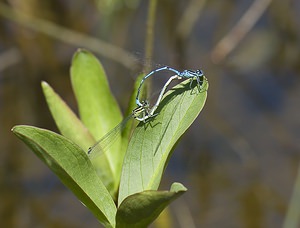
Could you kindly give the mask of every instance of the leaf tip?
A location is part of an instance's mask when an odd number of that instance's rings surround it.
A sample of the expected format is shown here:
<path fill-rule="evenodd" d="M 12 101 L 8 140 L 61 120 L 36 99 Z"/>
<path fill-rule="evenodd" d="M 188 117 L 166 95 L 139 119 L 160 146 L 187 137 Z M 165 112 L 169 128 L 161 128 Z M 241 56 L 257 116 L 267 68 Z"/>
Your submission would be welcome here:
<path fill-rule="evenodd" d="M 170 191 L 173 192 L 177 193 L 179 192 L 183 192 L 187 191 L 187 189 L 183 184 L 176 182 L 174 182 L 171 186 Z"/>
<path fill-rule="evenodd" d="M 78 48 L 74 54 L 72 58 L 72 63 L 78 58 L 82 55 L 87 55 L 91 54 L 89 51 L 83 48 Z"/>
<path fill-rule="evenodd" d="M 45 81 L 41 81 L 41 87 L 44 89 L 48 87 L 50 87 L 48 83 Z"/>
<path fill-rule="evenodd" d="M 11 131 L 14 133 L 16 126 L 15 126 L 11 128 Z"/>
<path fill-rule="evenodd" d="M 17 136 L 21 135 L 22 129 L 24 129 L 25 125 L 15 125 L 17 126 L 13 126 L 11 129 L 11 132 Z"/>

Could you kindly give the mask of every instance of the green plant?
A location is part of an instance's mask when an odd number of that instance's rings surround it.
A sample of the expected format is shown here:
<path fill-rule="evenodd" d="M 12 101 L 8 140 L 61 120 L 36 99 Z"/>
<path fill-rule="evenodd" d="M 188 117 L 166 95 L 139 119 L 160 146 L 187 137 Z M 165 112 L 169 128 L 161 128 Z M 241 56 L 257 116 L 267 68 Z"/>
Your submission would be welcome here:
<path fill-rule="evenodd" d="M 110 91 L 106 76 L 102 66 L 92 54 L 85 50 L 78 50 L 73 57 L 71 71 L 71 79 L 73 88 L 79 108 L 80 120 L 46 82 L 42 82 L 42 88 L 52 115 L 62 135 L 47 130 L 29 126 L 15 126 L 13 130 L 14 134 L 27 144 L 33 151 L 60 179 L 97 218 L 103 224 L 107 227 L 144 227 L 151 223 L 170 202 L 185 192 L 186 188 L 181 183 L 173 183 L 169 191 L 158 191 L 163 172 L 166 167 L 173 149 L 179 139 L 195 119 L 203 108 L 207 95 L 208 83 L 205 84 L 204 92 L 200 93 L 194 92 L 190 88 L 189 80 L 184 81 L 171 89 L 166 93 L 157 111 L 159 114 L 148 123 L 140 123 L 135 127 L 131 137 L 129 137 L 133 124 L 128 124 L 121 136 L 108 151 L 91 161 L 87 154 L 87 149 L 123 119 L 120 110 Z M 129 110 L 133 110 L 136 85 L 129 106 Z"/>

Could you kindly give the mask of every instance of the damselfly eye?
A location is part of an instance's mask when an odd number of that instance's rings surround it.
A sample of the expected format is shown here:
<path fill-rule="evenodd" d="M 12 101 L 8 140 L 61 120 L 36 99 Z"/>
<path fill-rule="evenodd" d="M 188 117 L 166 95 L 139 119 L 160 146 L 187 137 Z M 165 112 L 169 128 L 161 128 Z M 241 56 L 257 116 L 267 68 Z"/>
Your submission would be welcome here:
<path fill-rule="evenodd" d="M 149 105 L 150 105 L 148 100 L 145 100 L 141 102 L 143 107 L 149 107 Z"/>
<path fill-rule="evenodd" d="M 203 75 L 203 71 L 199 69 L 197 70 L 196 71 L 197 75 L 201 76 L 200 75 L 202 76 Z"/>

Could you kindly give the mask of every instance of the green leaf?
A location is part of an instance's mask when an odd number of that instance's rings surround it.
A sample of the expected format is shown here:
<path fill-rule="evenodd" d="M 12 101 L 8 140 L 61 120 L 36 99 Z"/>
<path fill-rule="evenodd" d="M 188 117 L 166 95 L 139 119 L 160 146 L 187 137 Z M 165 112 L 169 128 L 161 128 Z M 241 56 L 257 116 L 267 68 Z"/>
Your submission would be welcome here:
<path fill-rule="evenodd" d="M 159 191 L 149 190 L 134 194 L 127 197 L 121 204 L 117 211 L 116 222 L 116 228 L 125 228 L 129 227 L 134 228 L 142 228 L 146 227 L 155 220 L 162 211 L 167 206 L 174 200 L 184 193 L 186 189 L 182 184 L 178 183 L 173 183 L 171 187 L 170 191 Z"/>
<path fill-rule="evenodd" d="M 104 135 L 121 121 L 122 117 L 120 110 L 117 103 L 110 90 L 104 69 L 98 59 L 88 51 L 80 49 L 73 55 L 71 70 L 71 80 L 73 89 L 78 103 L 80 116 L 82 121 L 88 128 L 96 139 L 100 139 Z"/>
<path fill-rule="evenodd" d="M 99 178 L 95 171 L 95 170 L 85 152 L 73 142 L 62 136 L 50 131 L 30 126 L 15 126 L 12 130 L 14 134 L 27 144 L 39 158 L 43 161 L 78 198 L 85 206 L 89 208 L 96 217 L 104 224 L 113 227 L 115 223 L 116 207 L 109 193 Z"/>
<path fill-rule="evenodd" d="M 88 130 L 77 117 L 73 111 L 69 107 L 61 98 L 58 94 L 57 95 L 47 82 L 42 82 L 41 84 L 49 108 L 57 126 L 61 133 L 63 135 L 71 140 L 81 147 L 83 150 L 87 150 L 95 141 L 93 137 Z"/>
<path fill-rule="evenodd" d="M 90 131 L 97 141 L 112 129 L 121 121 L 122 117 L 121 113 L 115 99 L 112 94 L 109 87 L 105 72 L 100 62 L 90 52 L 80 49 L 74 54 L 71 69 L 71 79 L 74 92 L 78 103 L 80 116 L 83 123 Z M 116 194 L 119 184 L 122 164 L 125 152 L 121 146 L 121 134 L 118 141 L 117 139 L 112 146 L 106 151 L 104 156 L 100 156 L 92 161 L 95 167 L 100 175 L 102 180 L 108 188 L 112 195 Z"/>
<path fill-rule="evenodd" d="M 202 109 L 206 101 L 208 85 L 206 80 L 204 87 L 200 93 L 198 92 L 194 81 L 192 90 L 190 87 L 190 79 L 185 81 L 174 87 L 167 92 L 157 110 L 158 115 L 149 122 L 145 124 L 140 122 L 133 134 L 126 153 L 124 160 L 119 193 L 119 204 L 129 195 L 146 190 L 157 190 L 163 173 L 174 146 L 178 140 L 193 122 Z"/>

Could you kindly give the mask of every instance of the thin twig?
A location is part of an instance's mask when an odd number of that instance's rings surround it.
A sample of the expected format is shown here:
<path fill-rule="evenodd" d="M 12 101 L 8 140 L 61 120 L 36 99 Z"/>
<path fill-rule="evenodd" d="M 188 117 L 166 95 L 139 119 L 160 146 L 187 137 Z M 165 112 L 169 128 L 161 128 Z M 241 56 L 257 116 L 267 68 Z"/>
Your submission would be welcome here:
<path fill-rule="evenodd" d="M 152 60 L 153 54 L 154 31 L 154 28 L 156 16 L 157 0 L 149 0 L 149 7 L 148 12 L 146 29 L 145 46 L 145 62 L 146 60 L 143 70 L 143 72 L 148 72 L 150 69 L 150 64 Z M 144 97 L 148 97 L 147 93 L 148 94 L 150 90 L 151 84 L 151 80 L 147 80 L 147 83 L 145 83 L 146 86 L 142 88 L 142 96 Z"/>
<path fill-rule="evenodd" d="M 42 19 L 37 19 L 18 11 L 11 8 L 0 2 L 0 15 L 5 18 L 21 25 L 34 31 L 39 32 L 66 43 L 79 47 L 83 47 L 92 50 L 97 53 L 105 57 L 120 63 L 121 64 L 130 69 L 133 69 L 137 64 L 137 59 L 131 54 L 118 47 L 108 43 L 100 40 L 100 39 L 89 36 L 63 27 Z"/>
<path fill-rule="evenodd" d="M 149 62 L 153 61 L 152 60 L 153 54 L 153 48 L 154 32 L 154 28 L 156 16 L 157 0 L 150 0 L 149 5 L 148 15 L 146 29 L 145 48 L 145 59 L 147 62 L 146 61 L 144 72 L 148 72 L 149 70 Z"/>
<path fill-rule="evenodd" d="M 227 35 L 222 38 L 212 51 L 211 53 L 211 57 L 213 62 L 218 63 L 222 61 L 239 43 L 252 28 L 266 10 L 272 1 L 273 0 L 255 0 L 248 10 L 246 12 L 233 28 L 229 31 Z"/>

